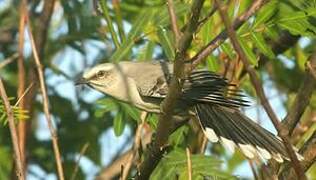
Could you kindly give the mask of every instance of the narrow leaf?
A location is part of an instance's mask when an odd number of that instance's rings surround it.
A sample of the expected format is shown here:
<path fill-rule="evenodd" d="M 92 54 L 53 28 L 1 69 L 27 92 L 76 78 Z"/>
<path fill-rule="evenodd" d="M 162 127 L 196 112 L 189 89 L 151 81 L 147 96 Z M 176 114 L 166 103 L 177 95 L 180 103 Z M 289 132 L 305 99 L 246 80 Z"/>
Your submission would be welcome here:
<path fill-rule="evenodd" d="M 252 32 L 251 33 L 252 38 L 259 49 L 262 53 L 271 59 L 275 57 L 275 56 L 271 48 L 270 48 L 265 41 L 263 36 L 262 33 Z"/>
<path fill-rule="evenodd" d="M 120 136 L 123 132 L 125 127 L 125 119 L 122 112 L 118 111 L 120 112 L 117 112 L 116 116 L 115 116 L 113 124 L 114 128 L 114 132 L 116 136 Z"/>
<path fill-rule="evenodd" d="M 156 11 L 142 11 L 139 15 L 133 26 L 131 30 L 128 34 L 128 36 L 125 42 L 123 42 L 121 46 L 115 52 L 110 58 L 110 61 L 117 62 L 121 60 L 126 57 L 132 48 L 134 44 L 135 40 L 137 40 L 137 39 L 145 28 L 145 27 L 153 18 Z"/>
<path fill-rule="evenodd" d="M 174 47 L 172 43 L 173 40 L 172 39 L 170 35 L 170 31 L 167 30 L 160 26 L 157 33 L 160 44 L 161 44 L 166 55 L 169 60 L 173 60 L 175 56 Z"/>
<path fill-rule="evenodd" d="M 278 1 L 273 0 L 273 1 L 270 2 L 263 7 L 258 13 L 255 19 L 255 21 L 252 28 L 254 29 L 258 26 L 270 19 L 275 13 L 276 15 L 277 5 Z"/>
<path fill-rule="evenodd" d="M 241 38 L 239 38 L 239 42 L 242 48 L 250 62 L 253 66 L 257 66 L 258 65 L 258 61 L 255 54 L 254 54 L 252 50 L 248 45 L 246 41 L 245 41 Z"/>

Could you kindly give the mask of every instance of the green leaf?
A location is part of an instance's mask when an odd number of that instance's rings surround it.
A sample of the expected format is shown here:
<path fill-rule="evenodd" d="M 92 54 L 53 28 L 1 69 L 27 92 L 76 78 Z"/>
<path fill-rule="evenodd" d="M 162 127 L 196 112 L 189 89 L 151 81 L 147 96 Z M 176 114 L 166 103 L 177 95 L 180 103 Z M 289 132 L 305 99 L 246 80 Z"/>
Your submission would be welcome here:
<path fill-rule="evenodd" d="M 263 7 L 258 13 L 255 19 L 255 21 L 252 27 L 254 29 L 258 26 L 270 19 L 272 16 L 276 14 L 277 6 L 278 1 L 273 0 L 273 1 L 270 2 Z"/>
<path fill-rule="evenodd" d="M 97 100 L 96 104 L 100 105 L 101 107 L 99 108 L 104 109 L 105 112 L 116 110 L 117 110 L 118 106 L 117 101 L 115 99 L 108 97 L 106 98 L 104 98 Z"/>
<path fill-rule="evenodd" d="M 158 119 L 157 115 L 150 113 L 147 117 L 147 121 L 151 128 L 153 129 L 157 129 L 158 121 Z"/>
<path fill-rule="evenodd" d="M 146 25 L 153 19 L 155 14 L 156 14 L 156 11 L 152 10 L 154 11 L 141 11 L 131 30 L 128 34 L 126 41 L 121 44 L 120 48 L 116 50 L 114 54 L 110 57 L 110 61 L 115 62 L 117 62 L 125 58 L 128 54 L 132 48 L 136 39 L 140 36 L 141 32 L 145 29 Z"/>
<path fill-rule="evenodd" d="M 145 61 L 152 60 L 153 53 L 155 45 L 156 45 L 153 41 L 149 41 L 144 47 L 144 48 L 141 49 L 139 54 L 137 58 L 140 61 Z"/>
<path fill-rule="evenodd" d="M 251 35 L 253 40 L 261 52 L 265 55 L 271 59 L 276 57 L 275 56 L 272 50 L 269 45 L 268 46 L 262 34 L 263 33 L 251 32 Z"/>
<path fill-rule="evenodd" d="M 170 24 L 169 12 L 168 11 L 167 6 L 162 6 L 163 8 L 159 10 L 159 14 L 158 12 L 156 17 L 155 18 L 154 23 L 157 27 L 157 25 L 164 26 L 164 27 Z M 178 2 L 174 3 L 176 17 L 181 17 L 181 16 L 186 14 L 189 10 L 190 9 L 190 5 L 187 3 Z"/>
<path fill-rule="evenodd" d="M 21 121 L 29 119 L 28 111 L 15 106 L 11 106 L 12 112 L 13 110 L 14 119 L 17 121 Z M 2 121 L 5 126 L 7 123 L 7 116 L 4 106 L 3 102 L 0 98 L 0 121 L 1 123 Z M 9 97 L 8 99 L 11 105 L 11 102 L 16 98 L 12 97 Z"/>
<path fill-rule="evenodd" d="M 216 72 L 218 71 L 220 67 L 219 63 L 219 59 L 215 57 L 215 56 L 211 54 L 207 59 L 207 66 L 210 71 Z"/>
<path fill-rule="evenodd" d="M 182 144 L 185 144 L 185 142 L 184 142 L 189 129 L 187 126 L 181 126 L 183 127 L 179 128 L 173 133 L 171 135 L 169 138 L 170 145 L 171 144 L 175 146 L 178 146 Z"/>
<path fill-rule="evenodd" d="M 258 65 L 258 61 L 255 54 L 254 54 L 252 50 L 248 45 L 246 41 L 245 41 L 241 38 L 239 38 L 239 42 L 242 48 L 251 64 L 251 65 L 256 66 Z"/>
<path fill-rule="evenodd" d="M 124 113 L 119 111 L 119 112 L 116 113 L 113 124 L 114 132 L 116 136 L 120 136 L 123 132 L 125 127 L 126 121 L 125 123 Z"/>
<path fill-rule="evenodd" d="M 310 36 L 316 36 L 315 17 L 316 19 L 316 6 L 310 5 L 304 2 L 300 3 L 281 1 L 278 7 L 278 13 L 276 17 L 274 22 L 270 25 L 274 25 L 276 24 L 282 28 L 287 30 L 291 32 L 291 33 L 295 35 Z"/>
<path fill-rule="evenodd" d="M 212 18 L 210 20 L 206 22 L 204 26 L 202 26 L 201 31 L 201 39 L 203 40 L 203 44 L 206 44 L 210 42 L 215 34 L 212 27 L 214 22 Z M 218 58 L 217 58 L 212 54 L 211 54 L 207 57 L 207 61 L 206 59 L 208 69 L 211 71 L 217 72 L 219 68 L 219 65 Z"/>
<path fill-rule="evenodd" d="M 106 20 L 107 24 L 109 30 L 114 44 L 116 48 L 119 48 L 120 44 L 119 39 L 118 41 L 118 36 L 114 29 L 113 22 L 109 14 L 109 10 L 105 0 L 101 0 L 99 1 L 101 6 L 104 18 Z"/>
<path fill-rule="evenodd" d="M 168 154 L 162 159 L 153 173 L 150 179 L 152 180 L 169 179 L 174 179 L 177 177 L 182 178 L 187 177 L 188 166 L 187 165 L 188 158 L 184 150 L 177 148 Z M 216 159 L 212 157 L 199 154 L 190 154 L 190 158 L 192 166 L 192 179 L 200 179 L 202 175 L 202 177 L 206 177 L 220 179 L 233 179 L 234 177 L 224 172 L 220 169 L 221 161 Z"/>
<path fill-rule="evenodd" d="M 141 120 L 140 119 L 140 114 L 139 110 L 134 107 L 131 106 L 124 103 L 120 103 L 120 104 L 122 107 L 125 113 L 131 117 L 133 119 L 137 121 Z"/>
<path fill-rule="evenodd" d="M 175 52 L 174 51 L 175 47 L 172 45 L 174 44 L 170 34 L 172 32 L 165 29 L 161 26 L 158 29 L 157 34 L 160 44 L 161 44 L 164 51 L 166 55 L 169 60 L 173 60 L 175 56 Z"/>
<path fill-rule="evenodd" d="M 233 46 L 232 48 L 231 44 L 227 43 L 224 43 L 220 46 L 222 50 L 226 55 L 229 55 L 227 56 L 231 59 L 234 59 L 235 58 Z"/>

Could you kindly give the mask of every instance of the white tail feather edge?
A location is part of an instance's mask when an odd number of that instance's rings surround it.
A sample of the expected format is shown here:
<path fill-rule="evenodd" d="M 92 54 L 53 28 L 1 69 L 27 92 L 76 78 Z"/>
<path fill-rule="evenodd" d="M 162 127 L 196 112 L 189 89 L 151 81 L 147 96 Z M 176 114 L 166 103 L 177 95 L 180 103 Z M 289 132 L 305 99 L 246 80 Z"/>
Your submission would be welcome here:
<path fill-rule="evenodd" d="M 238 145 L 240 148 L 242 152 L 246 157 L 251 159 L 255 157 L 256 155 L 260 157 L 265 160 L 268 160 L 272 158 L 276 160 L 277 162 L 282 163 L 283 163 L 285 159 L 289 160 L 288 158 L 284 157 L 279 153 L 271 153 L 265 149 L 258 146 L 255 147 L 249 144 L 243 144 L 239 143 Z M 214 130 L 210 128 L 206 128 L 204 132 L 208 140 L 214 143 L 219 141 L 220 140 L 224 147 L 233 153 L 235 151 L 235 147 L 236 145 L 233 141 L 228 139 L 224 137 L 218 137 L 214 131 Z M 298 160 L 302 161 L 305 158 L 300 154 L 298 153 L 298 149 L 294 146 L 293 148 L 297 156 Z"/>

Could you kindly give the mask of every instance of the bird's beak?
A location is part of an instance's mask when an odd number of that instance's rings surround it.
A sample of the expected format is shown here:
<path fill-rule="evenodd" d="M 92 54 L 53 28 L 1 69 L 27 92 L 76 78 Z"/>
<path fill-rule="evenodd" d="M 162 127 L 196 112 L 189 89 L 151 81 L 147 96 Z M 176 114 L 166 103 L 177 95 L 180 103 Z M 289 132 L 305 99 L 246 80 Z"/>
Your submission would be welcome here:
<path fill-rule="evenodd" d="M 75 81 L 75 85 L 78 86 L 76 85 L 86 84 L 89 82 L 84 78 L 82 78 L 84 77 L 80 78 Z"/>

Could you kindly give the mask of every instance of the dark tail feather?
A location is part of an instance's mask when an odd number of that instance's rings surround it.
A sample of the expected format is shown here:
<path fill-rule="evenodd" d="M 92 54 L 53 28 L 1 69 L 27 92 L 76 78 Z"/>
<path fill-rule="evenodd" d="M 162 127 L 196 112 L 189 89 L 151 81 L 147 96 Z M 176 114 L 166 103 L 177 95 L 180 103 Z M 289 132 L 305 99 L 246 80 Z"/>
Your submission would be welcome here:
<path fill-rule="evenodd" d="M 279 137 L 274 135 L 257 124 L 242 114 L 237 110 L 230 108 L 216 105 L 204 104 L 199 104 L 195 106 L 196 112 L 202 126 L 204 132 L 206 136 L 211 142 L 215 142 L 219 141 L 227 148 L 233 152 L 236 146 L 240 148 L 243 153 L 246 157 L 251 158 L 258 156 L 264 159 L 268 159 L 272 158 L 279 162 L 283 162 L 283 159 L 289 160 L 283 144 Z M 303 157 L 297 153 L 298 158 L 302 159 Z"/>

